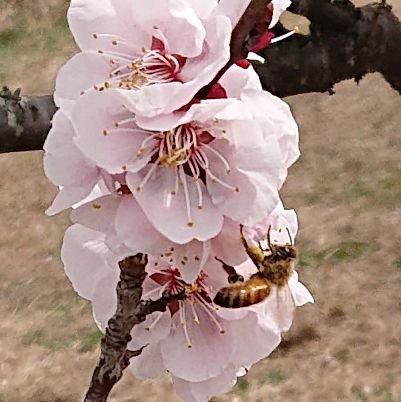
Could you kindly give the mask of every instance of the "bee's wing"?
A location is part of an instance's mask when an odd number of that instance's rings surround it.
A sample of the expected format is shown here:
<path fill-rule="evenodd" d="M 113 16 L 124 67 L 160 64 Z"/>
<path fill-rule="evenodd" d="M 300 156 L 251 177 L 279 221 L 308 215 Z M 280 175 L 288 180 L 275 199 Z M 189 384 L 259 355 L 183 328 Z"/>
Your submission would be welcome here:
<path fill-rule="evenodd" d="M 276 285 L 272 291 L 269 305 L 265 306 L 269 309 L 267 313 L 274 321 L 281 332 L 288 331 L 292 323 L 294 313 L 296 306 L 292 293 L 288 285 L 283 286 L 285 287 L 278 288 Z"/>

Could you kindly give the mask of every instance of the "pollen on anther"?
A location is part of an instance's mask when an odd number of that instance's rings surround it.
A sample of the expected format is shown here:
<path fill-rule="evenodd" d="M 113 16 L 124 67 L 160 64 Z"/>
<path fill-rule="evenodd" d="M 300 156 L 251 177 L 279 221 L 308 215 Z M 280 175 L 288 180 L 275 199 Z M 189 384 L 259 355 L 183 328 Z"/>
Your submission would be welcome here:
<path fill-rule="evenodd" d="M 101 205 L 99 204 L 92 204 L 93 208 L 96 209 L 101 209 Z"/>
<path fill-rule="evenodd" d="M 141 191 L 141 187 L 138 186 L 136 189 L 137 192 L 140 192 Z"/>

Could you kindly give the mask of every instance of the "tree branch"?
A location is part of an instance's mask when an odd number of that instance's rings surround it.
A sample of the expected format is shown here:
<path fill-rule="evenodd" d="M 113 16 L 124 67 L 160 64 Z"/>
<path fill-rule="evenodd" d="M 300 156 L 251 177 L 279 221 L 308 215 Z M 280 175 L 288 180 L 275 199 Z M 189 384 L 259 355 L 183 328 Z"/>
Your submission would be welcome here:
<path fill-rule="evenodd" d="M 131 351 L 126 348 L 131 339 L 130 333 L 133 327 L 145 321 L 147 315 L 157 311 L 165 311 L 169 303 L 176 300 L 182 299 L 183 294 L 171 295 L 166 295 L 155 301 L 141 301 L 142 293 L 142 284 L 146 277 L 145 269 L 147 262 L 147 256 L 142 254 L 138 254 L 125 259 L 119 263 L 120 269 L 120 280 L 117 287 L 117 307 L 116 312 L 113 317 L 109 320 L 106 332 L 101 342 L 101 351 L 99 360 L 92 377 L 90 386 L 85 398 L 85 402 L 105 402 L 114 385 L 121 379 L 123 372 L 128 366 L 132 357 L 138 356 L 142 352 L 143 348 L 137 351 Z"/>
<path fill-rule="evenodd" d="M 260 77 L 264 88 L 281 97 L 310 92 L 331 92 L 335 84 L 347 79 L 355 79 L 358 83 L 366 73 L 380 72 L 390 85 L 401 94 L 401 23 L 385 3 L 375 3 L 359 8 L 354 7 L 348 0 L 294 0 L 291 10 L 310 19 L 310 35 L 295 35 L 259 53 L 267 59 L 264 64 L 254 62 L 254 66 Z"/>
<path fill-rule="evenodd" d="M 0 153 L 25 151 L 42 149 L 48 132 L 51 126 L 51 120 L 56 110 L 52 95 L 35 97 L 20 97 L 20 89 L 12 93 L 8 88 L 4 87 L 0 94 Z"/>

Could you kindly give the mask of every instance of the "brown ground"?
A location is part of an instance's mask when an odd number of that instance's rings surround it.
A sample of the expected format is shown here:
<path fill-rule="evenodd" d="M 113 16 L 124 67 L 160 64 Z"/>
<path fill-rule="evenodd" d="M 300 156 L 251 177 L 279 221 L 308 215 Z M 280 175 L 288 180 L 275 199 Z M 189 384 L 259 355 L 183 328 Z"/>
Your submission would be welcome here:
<path fill-rule="evenodd" d="M 292 171 L 283 193 L 286 205 L 297 209 L 300 221 L 298 243 L 301 253 L 299 268 L 302 280 L 313 292 L 317 303 L 298 310 L 294 326 L 271 358 L 255 366 L 230 394 L 214 400 L 220 402 L 347 402 L 401 402 L 401 158 L 400 115 L 401 99 L 378 75 L 365 78 L 358 88 L 352 81 L 336 86 L 336 96 L 317 94 L 299 96 L 288 99 L 301 126 L 303 155 Z M 96 360 L 99 335 L 92 321 L 90 307 L 75 295 L 63 273 L 59 253 L 63 233 L 69 223 L 67 214 L 50 219 L 43 214 L 56 191 L 43 176 L 40 152 L 0 156 L 0 223 L 0 318 L 0 402 L 76 402 L 82 396 Z M 35 8 L 26 0 L 0 0 L 0 83 L 14 88 L 20 85 L 27 94 L 47 93 L 52 90 L 57 69 L 75 50 L 63 20 L 66 0 L 35 0 Z M 177 402 L 167 378 L 141 383 L 127 374 L 124 380 L 116 389 L 110 401 Z M 401 0 L 394 0 L 400 14 Z"/>

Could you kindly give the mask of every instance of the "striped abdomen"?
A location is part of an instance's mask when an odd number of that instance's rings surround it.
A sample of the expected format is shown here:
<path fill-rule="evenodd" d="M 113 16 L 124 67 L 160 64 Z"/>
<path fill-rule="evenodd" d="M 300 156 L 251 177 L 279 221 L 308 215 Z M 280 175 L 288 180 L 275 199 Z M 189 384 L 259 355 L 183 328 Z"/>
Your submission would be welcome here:
<path fill-rule="evenodd" d="M 214 303 L 222 307 L 231 308 L 237 308 L 246 307 L 261 302 L 270 294 L 272 284 L 259 273 L 256 273 L 248 280 L 244 282 L 240 282 L 221 288 L 214 298 Z"/>

